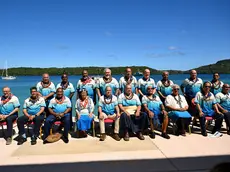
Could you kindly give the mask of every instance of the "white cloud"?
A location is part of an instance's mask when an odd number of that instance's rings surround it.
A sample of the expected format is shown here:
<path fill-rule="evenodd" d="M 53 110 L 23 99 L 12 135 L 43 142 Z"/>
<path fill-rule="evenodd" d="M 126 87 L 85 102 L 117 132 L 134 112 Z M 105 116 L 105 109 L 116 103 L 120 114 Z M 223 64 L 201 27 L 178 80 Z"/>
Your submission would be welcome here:
<path fill-rule="evenodd" d="M 180 49 L 178 47 L 174 46 L 170 46 L 169 45 L 168 50 L 175 50 Z"/>
<path fill-rule="evenodd" d="M 183 52 L 179 51 L 174 51 L 174 52 L 160 53 L 150 53 L 146 54 L 146 57 L 151 58 L 161 58 L 165 57 L 178 56 L 182 56 L 187 55 Z"/>

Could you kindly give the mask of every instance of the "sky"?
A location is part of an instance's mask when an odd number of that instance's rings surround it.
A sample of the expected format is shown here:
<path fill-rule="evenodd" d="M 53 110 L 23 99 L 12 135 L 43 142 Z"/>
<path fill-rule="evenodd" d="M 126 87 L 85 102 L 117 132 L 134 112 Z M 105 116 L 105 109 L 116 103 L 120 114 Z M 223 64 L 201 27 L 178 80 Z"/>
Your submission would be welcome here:
<path fill-rule="evenodd" d="M 230 0 L 32 0 L 0 0 L 0 67 L 3 67 L 6 59 L 8 62 L 8 67 L 68 67 L 94 66 L 102 66 L 106 67 L 115 66 L 122 66 L 143 65 L 162 70 L 169 69 L 185 70 L 216 62 L 223 59 L 230 59 Z"/>

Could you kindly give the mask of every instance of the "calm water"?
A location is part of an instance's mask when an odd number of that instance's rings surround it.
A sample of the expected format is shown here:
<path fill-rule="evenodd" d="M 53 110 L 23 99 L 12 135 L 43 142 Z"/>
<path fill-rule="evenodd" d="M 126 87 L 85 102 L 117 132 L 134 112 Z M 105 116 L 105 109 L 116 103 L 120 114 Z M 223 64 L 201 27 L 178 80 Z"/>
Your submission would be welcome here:
<path fill-rule="evenodd" d="M 29 88 L 36 85 L 38 83 L 37 82 L 41 81 L 41 76 L 18 76 L 16 80 L 8 81 L 4 80 L 0 80 L 0 88 L 2 88 L 4 86 L 8 86 L 11 88 L 11 92 L 19 98 L 21 106 L 22 107 L 24 101 L 30 94 Z M 182 74 L 180 75 L 170 75 L 170 79 L 175 83 L 180 85 L 185 78 L 189 77 L 190 76 L 186 74 Z M 82 76 L 69 76 L 69 81 L 76 87 L 77 82 L 80 78 Z M 221 76 L 221 80 L 225 83 L 229 83 L 230 85 L 230 74 L 222 74 Z M 205 81 L 209 81 L 212 79 L 212 75 L 205 74 L 201 75 L 200 73 L 199 77 Z M 61 80 L 60 76 L 50 76 L 51 80 L 55 85 L 61 81 Z M 153 75 L 151 76 L 155 81 L 156 82 L 161 79 L 161 75 Z M 118 81 L 121 76 L 122 75 L 116 75 L 112 77 L 115 77 Z M 75 95 L 73 101 L 75 104 L 76 98 L 76 96 Z M 136 78 L 138 79 L 141 77 L 140 76 Z"/>

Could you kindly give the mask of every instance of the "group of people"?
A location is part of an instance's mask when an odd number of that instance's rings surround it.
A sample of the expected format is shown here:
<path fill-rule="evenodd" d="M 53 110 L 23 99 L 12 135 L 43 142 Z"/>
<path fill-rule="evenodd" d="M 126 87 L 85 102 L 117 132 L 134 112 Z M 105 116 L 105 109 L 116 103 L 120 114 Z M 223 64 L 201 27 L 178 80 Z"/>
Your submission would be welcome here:
<path fill-rule="evenodd" d="M 17 121 L 17 125 L 19 130 L 19 135 L 18 146 L 27 141 L 24 125 L 31 122 L 34 126 L 31 136 L 31 145 L 36 144 L 40 128 L 44 122 L 44 131 L 43 138 L 45 143 L 54 122 L 59 120 L 63 123 L 64 131 L 62 138 L 65 143 L 69 143 L 68 133 L 72 125 L 72 98 L 77 91 L 77 99 L 74 107 L 76 114 L 76 126 L 83 136 L 87 137 L 87 132 L 91 127 L 92 122 L 95 117 L 95 106 L 98 101 L 98 114 L 100 130 L 100 141 L 106 140 L 105 121 L 107 118 L 114 121 L 114 133 L 113 138 L 119 142 L 122 138 L 128 142 L 130 133 L 134 133 L 140 140 L 144 140 L 143 132 L 147 130 L 150 125 L 150 137 L 155 138 L 155 129 L 158 125 L 162 126 L 162 138 L 171 139 L 167 132 L 168 123 L 170 118 L 177 126 L 176 135 L 186 136 L 186 130 L 190 122 L 192 117 L 199 119 L 200 123 L 201 132 L 203 136 L 207 136 L 205 123 L 207 115 L 215 120 L 215 125 L 212 132 L 215 135 L 222 135 L 220 132 L 224 117 L 227 128 L 227 134 L 230 134 L 230 102 L 229 85 L 219 80 L 219 74 L 215 73 L 211 82 L 207 81 L 203 83 L 202 79 L 198 78 L 196 70 L 191 70 L 189 78 L 185 79 L 181 86 L 173 83 L 169 78 L 169 72 L 163 72 L 162 79 L 155 84 L 154 79 L 150 77 L 150 69 L 145 69 L 143 77 L 138 80 L 132 74 L 132 68 L 126 68 L 124 76 L 120 78 L 119 83 L 111 74 L 111 70 L 107 68 L 104 72 L 104 76 L 96 80 L 89 77 L 87 69 L 82 71 L 82 78 L 78 81 L 76 91 L 73 84 L 68 81 L 68 74 L 63 74 L 61 78 L 63 80 L 56 86 L 51 82 L 48 73 L 43 74 L 42 79 L 35 87 L 30 88 L 31 96 L 25 100 L 23 107 L 23 116 L 18 117 L 20 105 L 18 98 L 12 94 L 9 87 L 3 87 L 3 94 L 0 98 L 0 122 L 6 121 L 7 125 L 6 140 L 7 145 L 11 144 L 12 140 L 12 130 L 14 121 Z"/>

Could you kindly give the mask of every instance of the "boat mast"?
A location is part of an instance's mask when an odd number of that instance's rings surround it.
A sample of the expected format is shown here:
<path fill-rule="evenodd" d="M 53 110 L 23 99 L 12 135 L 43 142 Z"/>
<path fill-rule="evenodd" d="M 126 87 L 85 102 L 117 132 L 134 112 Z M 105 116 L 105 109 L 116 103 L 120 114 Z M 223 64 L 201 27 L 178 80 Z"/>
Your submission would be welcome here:
<path fill-rule="evenodd" d="M 5 63 L 6 67 L 5 65 L 6 71 L 6 77 L 8 77 L 7 66 L 7 62 L 6 60 L 6 65 Z"/>

